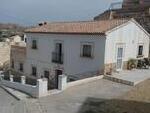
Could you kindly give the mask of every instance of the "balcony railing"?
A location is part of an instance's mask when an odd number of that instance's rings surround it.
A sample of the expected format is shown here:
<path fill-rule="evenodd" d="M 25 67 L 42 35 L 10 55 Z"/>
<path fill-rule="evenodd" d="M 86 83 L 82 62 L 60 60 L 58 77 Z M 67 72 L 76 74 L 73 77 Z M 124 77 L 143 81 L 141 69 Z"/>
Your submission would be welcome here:
<path fill-rule="evenodd" d="M 63 54 L 58 53 L 56 52 L 52 52 L 52 62 L 54 63 L 63 64 Z"/>

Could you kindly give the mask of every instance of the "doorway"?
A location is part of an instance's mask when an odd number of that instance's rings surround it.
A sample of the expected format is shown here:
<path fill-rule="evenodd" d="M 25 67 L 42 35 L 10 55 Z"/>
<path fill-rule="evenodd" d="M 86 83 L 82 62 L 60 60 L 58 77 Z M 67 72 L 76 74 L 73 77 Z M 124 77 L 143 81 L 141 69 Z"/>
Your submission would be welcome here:
<path fill-rule="evenodd" d="M 44 73 L 44 78 L 47 78 L 48 84 L 48 90 L 52 89 L 51 88 L 51 87 L 50 74 L 51 73 L 47 70 L 45 70 Z"/>
<path fill-rule="evenodd" d="M 59 75 L 62 75 L 62 70 L 55 70 L 55 85 L 57 90 L 58 88 L 58 79 Z"/>
<path fill-rule="evenodd" d="M 117 71 L 121 71 L 123 66 L 123 47 L 118 47 L 117 50 L 117 60 L 116 67 Z"/>

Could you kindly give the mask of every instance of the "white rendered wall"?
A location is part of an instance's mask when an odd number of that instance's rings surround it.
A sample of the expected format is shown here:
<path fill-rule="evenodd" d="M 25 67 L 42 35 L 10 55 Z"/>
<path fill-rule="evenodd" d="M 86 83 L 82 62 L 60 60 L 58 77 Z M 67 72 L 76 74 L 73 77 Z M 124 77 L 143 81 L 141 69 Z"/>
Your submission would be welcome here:
<path fill-rule="evenodd" d="M 149 51 L 149 38 L 147 34 L 139 27 L 133 22 L 129 22 L 129 23 L 123 26 L 118 29 L 111 31 L 113 32 L 107 33 L 106 47 L 105 58 L 105 64 L 114 63 L 116 63 L 117 46 L 117 44 L 123 44 L 124 46 L 124 50 L 123 61 L 127 61 L 131 58 L 137 58 L 138 48 L 138 44 L 142 44 L 144 45 L 144 49 L 143 53 L 144 57 L 148 57 Z"/>
<path fill-rule="evenodd" d="M 43 75 L 43 71 L 46 70 L 48 70 L 52 73 L 50 74 L 54 73 L 55 69 L 60 69 L 64 70 L 64 73 L 68 75 L 72 75 L 77 74 L 84 73 L 92 71 L 97 71 L 103 69 L 104 65 L 104 58 L 105 42 L 105 38 L 104 36 L 94 35 L 67 35 L 43 34 L 38 34 L 40 33 L 34 34 L 29 34 L 28 32 L 27 37 L 27 58 L 25 70 L 26 73 L 31 74 L 31 67 L 32 65 L 37 67 L 38 73 L 39 76 Z M 52 53 L 54 50 L 55 46 L 55 42 L 59 42 L 60 40 L 63 44 L 64 48 L 63 47 L 64 59 L 64 63 L 63 65 L 59 65 L 51 62 L 52 60 Z M 81 43 L 84 42 L 86 43 L 89 42 L 94 44 L 94 57 L 93 59 L 80 57 L 81 47 Z M 31 49 L 31 45 L 32 39 L 36 39 L 38 42 L 38 48 L 37 50 L 33 50 Z"/>

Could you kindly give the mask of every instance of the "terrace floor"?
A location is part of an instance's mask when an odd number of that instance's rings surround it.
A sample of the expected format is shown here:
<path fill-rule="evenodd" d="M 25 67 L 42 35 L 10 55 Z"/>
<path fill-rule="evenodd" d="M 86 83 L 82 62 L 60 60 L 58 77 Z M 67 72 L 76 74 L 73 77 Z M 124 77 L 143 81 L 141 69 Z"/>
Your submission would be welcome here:
<path fill-rule="evenodd" d="M 132 71 L 128 70 L 122 71 L 118 73 L 113 73 L 113 75 L 109 77 L 114 78 L 110 80 L 113 80 L 111 81 L 120 82 L 121 83 L 122 81 L 122 83 L 126 81 L 130 83 L 129 86 L 131 84 L 136 85 L 143 81 L 144 81 L 150 78 L 150 69 L 133 69 L 135 70 L 130 70 Z"/>

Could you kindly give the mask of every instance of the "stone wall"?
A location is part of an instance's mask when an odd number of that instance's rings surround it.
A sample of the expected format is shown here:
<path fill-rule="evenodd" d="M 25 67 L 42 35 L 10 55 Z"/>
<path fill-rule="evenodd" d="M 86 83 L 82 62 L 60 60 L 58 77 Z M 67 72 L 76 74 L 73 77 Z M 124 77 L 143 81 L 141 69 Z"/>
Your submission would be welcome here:
<path fill-rule="evenodd" d="M 5 63 L 8 62 L 9 62 L 10 58 L 10 45 L 8 43 L 4 42 L 0 42 L 0 67 L 2 68 Z"/>
<path fill-rule="evenodd" d="M 110 75 L 108 74 L 112 74 L 111 73 L 116 71 L 116 63 L 111 63 L 109 64 L 105 64 L 104 74 L 106 75 L 106 74 Z M 127 70 L 127 61 L 124 61 L 123 64 L 122 70 L 123 68 L 123 70 Z"/>

